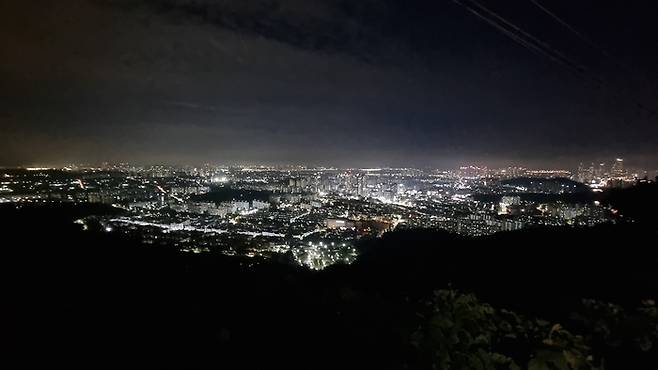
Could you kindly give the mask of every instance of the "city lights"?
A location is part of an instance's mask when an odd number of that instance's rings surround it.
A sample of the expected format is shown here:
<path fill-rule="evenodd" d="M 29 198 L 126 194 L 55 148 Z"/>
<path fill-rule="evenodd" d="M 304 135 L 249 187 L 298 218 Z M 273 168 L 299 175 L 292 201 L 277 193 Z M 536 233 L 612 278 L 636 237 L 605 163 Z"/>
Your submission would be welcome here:
<path fill-rule="evenodd" d="M 289 253 L 295 263 L 314 269 L 323 269 L 335 263 L 350 263 L 357 258 L 359 242 L 398 229 L 441 229 L 468 236 L 479 236 L 537 226 L 589 226 L 605 222 L 614 222 L 618 212 L 604 208 L 599 200 L 573 203 L 552 200 L 555 196 L 601 192 L 612 186 L 621 186 L 638 178 L 623 167 L 623 161 L 617 158 L 609 169 L 602 164 L 595 168 L 581 166 L 572 174 L 564 170 L 532 170 L 514 167 L 491 169 L 480 166 L 463 166 L 456 170 L 421 170 L 408 168 L 344 169 L 331 168 L 221 167 L 210 166 L 189 168 L 170 166 L 85 168 L 75 165 L 67 170 L 31 168 L 26 171 L 10 171 L 2 174 L 0 202 L 26 203 L 55 202 L 106 204 L 123 213 L 119 216 L 94 216 L 91 220 L 77 219 L 84 230 L 89 230 L 99 221 L 104 231 L 138 235 L 148 244 L 172 243 L 181 250 L 196 253 L 217 251 L 224 254 L 266 258 Z"/>

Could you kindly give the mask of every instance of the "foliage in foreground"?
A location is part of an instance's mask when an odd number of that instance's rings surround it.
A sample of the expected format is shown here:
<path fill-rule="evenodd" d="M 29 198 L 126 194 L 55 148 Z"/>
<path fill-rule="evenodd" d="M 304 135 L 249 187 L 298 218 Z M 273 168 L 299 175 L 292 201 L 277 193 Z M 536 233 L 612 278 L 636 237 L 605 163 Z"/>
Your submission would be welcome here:
<path fill-rule="evenodd" d="M 642 326 L 652 328 L 648 332 L 638 333 L 633 340 L 642 351 L 649 351 L 658 336 L 658 321 L 654 301 L 645 301 L 640 309 L 630 318 L 617 306 L 602 303 L 592 300 L 584 300 L 585 309 L 589 310 L 589 316 L 577 316 L 593 330 L 586 335 L 577 335 L 558 324 L 539 319 L 529 318 L 504 309 L 498 310 L 487 304 L 479 302 L 473 294 L 463 294 L 454 290 L 438 290 L 427 307 L 427 312 L 420 317 L 422 323 L 412 336 L 412 344 L 435 369 L 493 369 L 568 370 L 603 369 L 604 358 L 593 355 L 592 344 L 599 338 L 607 339 L 618 338 L 611 345 L 619 345 L 619 339 L 614 332 L 624 321 L 641 319 L 650 324 Z"/>

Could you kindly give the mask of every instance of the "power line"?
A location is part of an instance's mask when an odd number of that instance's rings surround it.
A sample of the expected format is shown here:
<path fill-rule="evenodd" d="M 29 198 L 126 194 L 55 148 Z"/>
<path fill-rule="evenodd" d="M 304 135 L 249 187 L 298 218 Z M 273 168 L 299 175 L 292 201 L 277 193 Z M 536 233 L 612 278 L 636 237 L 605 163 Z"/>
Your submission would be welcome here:
<path fill-rule="evenodd" d="M 537 0 L 528 0 L 538 8 L 576 36 L 582 41 L 608 58 L 619 68 L 627 74 L 631 74 L 633 69 L 621 62 L 605 49 L 585 35 L 555 13 L 544 6 Z M 626 92 L 624 88 L 619 89 L 620 94 L 627 94 L 628 97 L 632 99 L 638 108 L 647 112 L 652 116 L 657 114 L 654 109 L 646 107 L 643 103 L 638 102 Z"/>
<path fill-rule="evenodd" d="M 650 116 L 655 116 L 657 112 L 640 103 L 626 92 L 621 89 L 613 89 L 600 77 L 591 75 L 586 67 L 579 64 L 563 53 L 501 16 L 485 7 L 475 0 L 451 0 L 455 3 L 463 7 L 468 11 L 495 28 L 500 32 L 520 45 L 536 54 L 541 55 L 560 65 L 569 69 L 577 75 L 591 82 L 594 82 L 597 88 L 605 88 L 612 93 L 620 97 L 624 97 L 628 98 L 640 109 L 648 112 Z M 471 4 L 478 8 L 474 8 Z"/>
<path fill-rule="evenodd" d="M 567 22 L 548 9 L 536 0 L 528 0 L 543 12 L 552 18 L 564 27 L 575 35 L 581 40 L 593 48 L 599 50 L 604 56 L 610 57 L 610 54 L 604 49 L 590 39 Z"/>
<path fill-rule="evenodd" d="M 535 43 L 555 55 L 573 68 L 581 72 L 585 72 L 586 68 L 556 49 L 546 42 L 525 31 L 518 26 L 496 13 L 482 5 L 482 4 L 475 0 L 470 0 L 470 2 L 476 5 L 480 9 L 484 11 L 493 17 Z"/>
<path fill-rule="evenodd" d="M 468 4 L 460 0 L 451 0 L 455 3 L 463 7 L 468 11 L 498 30 L 500 32 L 520 45 L 536 54 L 541 55 L 583 77 L 588 77 L 600 85 L 603 82 L 597 78 L 593 78 L 585 74 L 586 68 L 576 62 L 558 50 L 552 47 L 547 43 L 534 36 L 513 23 L 475 1 L 471 0 L 467 0 Z M 473 4 L 477 9 L 470 5 Z"/>
<path fill-rule="evenodd" d="M 556 62 L 568 67 L 568 65 L 564 64 L 561 60 L 546 52 L 539 47 L 527 41 L 513 32 L 500 25 L 500 24 L 488 18 L 481 13 L 474 9 L 466 5 L 462 4 L 457 0 L 452 0 L 457 3 L 464 6 L 467 10 L 495 28 L 502 33 L 514 41 L 527 48 L 534 53 L 538 55 L 543 55 L 550 58 Z"/>

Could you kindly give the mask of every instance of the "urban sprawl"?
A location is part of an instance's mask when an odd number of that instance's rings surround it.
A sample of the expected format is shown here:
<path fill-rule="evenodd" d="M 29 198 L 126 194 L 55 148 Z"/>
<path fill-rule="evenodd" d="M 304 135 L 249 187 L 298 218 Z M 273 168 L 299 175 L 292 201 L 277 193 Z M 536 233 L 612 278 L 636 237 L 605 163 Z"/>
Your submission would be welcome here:
<path fill-rule="evenodd" d="M 610 164 L 580 165 L 577 170 L 533 170 L 517 167 L 494 169 L 470 166 L 448 171 L 405 168 L 336 169 L 328 168 L 247 166 L 225 167 L 208 165 L 200 167 L 105 165 L 99 167 L 71 166 L 60 168 L 28 168 L 0 169 L 0 203 L 96 203 L 105 204 L 117 211 L 83 218 L 75 221 L 85 230 L 135 235 L 148 245 L 172 245 L 181 250 L 195 253 L 214 252 L 235 256 L 276 258 L 319 270 L 336 263 L 350 263 L 357 258 L 359 240 L 378 237 L 394 229 L 443 229 L 454 233 L 473 237 L 537 226 L 590 226 L 619 219 L 616 211 L 591 200 L 565 201 L 563 196 L 599 192 L 606 188 L 632 185 L 644 176 L 624 168 L 623 160 L 617 159 Z"/>

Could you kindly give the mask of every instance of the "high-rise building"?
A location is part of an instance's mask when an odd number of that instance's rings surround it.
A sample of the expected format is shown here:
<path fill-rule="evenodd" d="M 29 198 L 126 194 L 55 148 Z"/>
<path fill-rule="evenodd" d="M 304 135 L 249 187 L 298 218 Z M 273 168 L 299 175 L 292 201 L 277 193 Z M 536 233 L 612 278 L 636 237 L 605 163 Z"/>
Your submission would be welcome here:
<path fill-rule="evenodd" d="M 594 166 L 593 162 L 589 167 L 585 167 L 581 162 L 578 167 L 576 178 L 577 181 L 584 183 L 589 183 L 593 180 L 595 176 L 594 174 L 595 172 Z"/>
<path fill-rule="evenodd" d="M 613 163 L 611 171 L 611 175 L 614 177 L 619 178 L 624 176 L 624 166 L 623 159 L 621 158 L 616 158 L 615 162 Z"/>
<path fill-rule="evenodd" d="M 269 208 L 270 204 L 271 203 L 263 201 L 257 200 L 256 199 L 252 201 L 252 209 L 255 209 L 260 210 Z"/>
<path fill-rule="evenodd" d="M 594 174 L 597 179 L 601 179 L 604 178 L 605 174 L 605 163 L 599 163 L 595 170 L 595 174 Z"/>
<path fill-rule="evenodd" d="M 519 196 L 503 196 L 499 204 L 499 214 L 508 214 L 509 212 L 509 208 L 512 206 L 519 205 L 521 204 L 521 200 Z"/>

